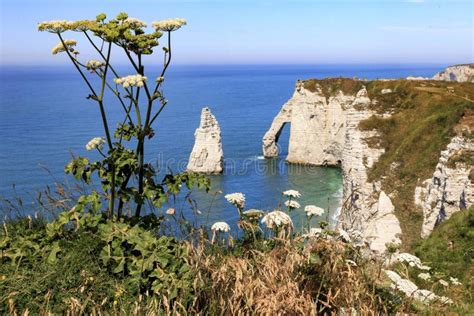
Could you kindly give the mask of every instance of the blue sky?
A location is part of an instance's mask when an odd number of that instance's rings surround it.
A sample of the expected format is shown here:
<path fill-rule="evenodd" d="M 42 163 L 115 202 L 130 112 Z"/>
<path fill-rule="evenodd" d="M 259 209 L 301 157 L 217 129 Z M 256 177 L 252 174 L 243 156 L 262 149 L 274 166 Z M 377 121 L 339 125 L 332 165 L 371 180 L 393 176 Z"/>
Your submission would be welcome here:
<path fill-rule="evenodd" d="M 1 46 L 0 64 L 54 64 L 66 62 L 65 56 L 52 56 L 50 50 L 58 41 L 53 34 L 36 32 L 36 24 L 44 20 L 59 19 L 80 19 L 93 18 L 97 13 L 104 12 L 111 16 L 124 11 L 151 24 L 152 21 L 172 17 L 182 17 L 188 20 L 188 25 L 174 35 L 174 61 L 178 64 L 303 64 L 380 63 L 413 64 L 420 63 L 449 64 L 474 62 L 474 9 L 472 0 L 328 0 L 323 1 L 311 0 L 82 0 L 0 0 L 1 22 Z M 79 45 L 82 56 L 89 57 L 87 47 Z M 81 40 L 76 33 L 65 37 Z M 122 57 L 117 56 L 117 62 L 122 62 Z"/>

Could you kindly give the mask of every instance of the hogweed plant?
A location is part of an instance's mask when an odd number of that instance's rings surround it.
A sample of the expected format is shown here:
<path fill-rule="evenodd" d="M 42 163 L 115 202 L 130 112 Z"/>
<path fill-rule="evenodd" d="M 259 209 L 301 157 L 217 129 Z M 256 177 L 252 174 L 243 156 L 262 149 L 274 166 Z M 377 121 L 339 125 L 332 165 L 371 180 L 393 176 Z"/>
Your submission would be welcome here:
<path fill-rule="evenodd" d="M 168 174 L 161 182 L 156 180 L 156 172 L 152 165 L 145 162 L 145 142 L 155 136 L 153 125 L 168 103 L 163 91 L 166 73 L 171 63 L 172 52 L 171 37 L 172 33 L 187 24 L 184 19 L 177 18 L 152 23 L 152 31 L 147 33 L 147 24 L 139 19 L 129 17 L 126 13 L 120 13 L 113 19 L 107 20 L 106 14 L 99 14 L 95 20 L 65 21 L 61 20 L 43 22 L 38 25 L 38 30 L 55 34 L 59 40 L 58 44 L 52 48 L 52 55 L 62 54 L 67 56 L 83 80 L 89 92 L 87 98 L 97 104 L 102 122 L 105 138 L 95 137 L 86 146 L 86 150 L 97 150 L 104 159 L 93 162 L 85 157 L 74 158 L 65 168 L 65 173 L 70 173 L 77 179 L 90 183 L 92 174 L 98 175 L 108 203 L 107 217 L 122 216 L 125 204 L 132 202 L 135 209 L 134 215 L 139 217 L 145 204 L 151 207 L 161 207 L 170 194 L 178 194 L 183 183 L 189 188 L 196 184 L 201 188 L 209 189 L 209 181 L 206 177 L 195 174 L 183 173 L 174 175 Z M 163 46 L 162 69 L 157 78 L 148 78 L 145 73 L 144 56 L 153 54 L 159 44 L 159 40 L 165 33 L 167 46 Z M 84 36 L 86 43 L 90 44 L 97 55 L 97 60 L 80 61 L 77 40 L 65 38 L 67 32 L 73 32 Z M 121 52 L 125 55 L 135 73 L 129 74 L 120 74 L 112 64 L 112 52 Z M 120 106 L 123 111 L 123 118 L 114 131 L 110 128 L 108 114 L 114 106 Z M 112 95 L 114 101 L 109 103 L 105 101 L 107 93 Z M 99 85 L 94 78 L 99 79 Z"/>

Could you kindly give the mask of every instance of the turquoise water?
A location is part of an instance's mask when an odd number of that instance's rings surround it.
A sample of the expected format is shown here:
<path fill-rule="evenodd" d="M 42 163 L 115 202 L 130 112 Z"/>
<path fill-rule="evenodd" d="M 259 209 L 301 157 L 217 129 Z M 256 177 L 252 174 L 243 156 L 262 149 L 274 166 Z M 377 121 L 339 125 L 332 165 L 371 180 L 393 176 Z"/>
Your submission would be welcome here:
<path fill-rule="evenodd" d="M 194 131 L 199 124 L 199 117 L 202 106 L 209 106 L 221 125 L 225 160 L 225 171 L 223 175 L 212 177 L 213 193 L 220 190 L 224 193 L 206 195 L 200 192 L 192 194 L 202 212 L 209 212 L 209 220 L 223 219 L 231 221 L 237 217 L 234 209 L 226 203 L 223 194 L 241 191 L 246 194 L 248 207 L 270 210 L 283 202 L 281 191 L 288 189 L 297 189 L 302 193 L 301 205 L 316 204 L 329 209 L 331 214 L 338 208 L 342 178 L 339 169 L 288 165 L 283 161 L 287 153 L 289 130 L 285 129 L 281 138 L 281 154 L 279 158 L 267 160 L 261 158 L 261 139 L 279 109 L 292 96 L 296 79 L 333 77 L 337 76 L 367 78 L 397 78 L 409 76 L 430 76 L 445 66 L 403 66 L 397 65 L 357 66 L 173 66 L 166 80 L 165 93 L 170 104 L 155 123 L 156 136 L 147 144 L 146 153 L 149 160 L 176 172 L 185 168 L 194 140 Z M 9 198 L 18 195 L 29 201 L 34 193 L 57 181 L 72 180 L 63 174 L 63 168 L 70 158 L 70 153 L 95 157 L 83 147 L 93 137 L 103 135 L 98 109 L 93 102 L 86 100 L 87 91 L 78 75 L 69 67 L 21 67 L 5 66 L 1 68 L 0 105 L 0 195 Z M 121 107 L 117 104 L 108 104 L 106 108 L 113 126 L 121 117 Z M 152 78 L 157 75 L 151 70 L 147 75 Z M 11 189 L 14 183 L 16 190 Z"/>

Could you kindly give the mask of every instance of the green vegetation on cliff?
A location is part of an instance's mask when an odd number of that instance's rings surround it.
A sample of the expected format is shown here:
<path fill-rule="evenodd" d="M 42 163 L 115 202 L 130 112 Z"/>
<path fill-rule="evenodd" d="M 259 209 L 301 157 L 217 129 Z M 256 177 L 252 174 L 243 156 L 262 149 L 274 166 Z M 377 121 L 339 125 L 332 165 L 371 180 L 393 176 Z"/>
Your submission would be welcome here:
<path fill-rule="evenodd" d="M 375 115 L 360 123 L 361 130 L 377 130 L 378 136 L 366 140 L 370 147 L 386 149 L 384 153 L 369 171 L 369 181 L 382 180 L 383 190 L 390 195 L 395 206 L 397 216 L 401 223 L 403 244 L 407 249 L 419 239 L 423 214 L 414 205 L 414 189 L 422 181 L 431 177 L 439 160 L 440 152 L 444 150 L 456 132 L 462 118 L 469 131 L 474 129 L 473 115 L 474 107 L 474 84 L 423 80 L 379 80 L 367 81 L 345 78 L 328 78 L 320 80 L 312 79 L 303 82 L 305 89 L 315 92 L 319 85 L 324 96 L 329 97 L 341 91 L 346 95 L 354 95 L 365 85 L 369 98 L 376 101 L 369 108 L 379 114 L 392 114 L 388 117 Z M 465 153 L 457 158 L 472 164 L 472 153 Z"/>

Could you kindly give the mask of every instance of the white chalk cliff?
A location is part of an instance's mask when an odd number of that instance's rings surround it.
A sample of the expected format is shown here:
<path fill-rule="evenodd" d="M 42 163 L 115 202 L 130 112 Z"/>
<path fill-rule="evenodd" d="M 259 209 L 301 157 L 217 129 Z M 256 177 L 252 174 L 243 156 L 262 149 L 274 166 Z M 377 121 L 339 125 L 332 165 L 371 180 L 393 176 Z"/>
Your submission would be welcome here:
<path fill-rule="evenodd" d="M 456 65 L 448 67 L 444 70 L 434 75 L 432 79 L 435 80 L 447 81 L 466 82 L 474 82 L 474 64 L 465 64 L 463 65 Z"/>
<path fill-rule="evenodd" d="M 221 132 L 219 124 L 215 117 L 211 112 L 209 108 L 206 107 L 202 109 L 199 127 L 195 130 L 195 143 L 188 162 L 187 169 L 188 171 L 211 174 L 216 173 L 221 173 L 223 170 L 223 154 Z"/>
<path fill-rule="evenodd" d="M 311 91 L 306 89 L 303 82 L 298 81 L 293 96 L 282 108 L 273 121 L 271 126 L 263 138 L 263 152 L 265 157 L 274 157 L 278 155 L 277 142 L 282 129 L 285 124 L 290 124 L 290 134 L 287 162 L 320 165 L 341 165 L 343 175 L 343 201 L 347 202 L 339 218 L 340 227 L 347 230 L 354 229 L 361 231 L 373 250 L 380 252 L 385 251 L 385 243 L 389 242 L 400 243 L 399 236 L 401 232 L 399 221 L 394 214 L 394 208 L 390 199 L 380 188 L 380 184 L 368 182 L 367 171 L 378 159 L 385 150 L 370 148 L 365 140 L 376 135 L 371 131 L 363 131 L 358 128 L 360 122 L 377 114 L 369 109 L 371 102 L 364 87 L 354 95 L 345 95 L 341 90 L 332 96 L 326 97 L 318 85 Z"/>
<path fill-rule="evenodd" d="M 469 177 L 472 166 L 466 164 L 461 162 L 455 163 L 450 163 L 450 159 L 454 158 L 458 155 L 470 155 L 473 159 L 474 147 L 474 142 L 467 139 L 461 136 L 456 136 L 450 142 L 446 150 L 442 151 L 435 171 L 430 179 L 423 181 L 422 185 L 416 188 L 415 193 L 415 203 L 422 208 L 423 216 L 422 237 L 427 237 L 438 224 L 447 219 L 454 213 L 467 208 L 474 204 L 474 186 Z"/>

